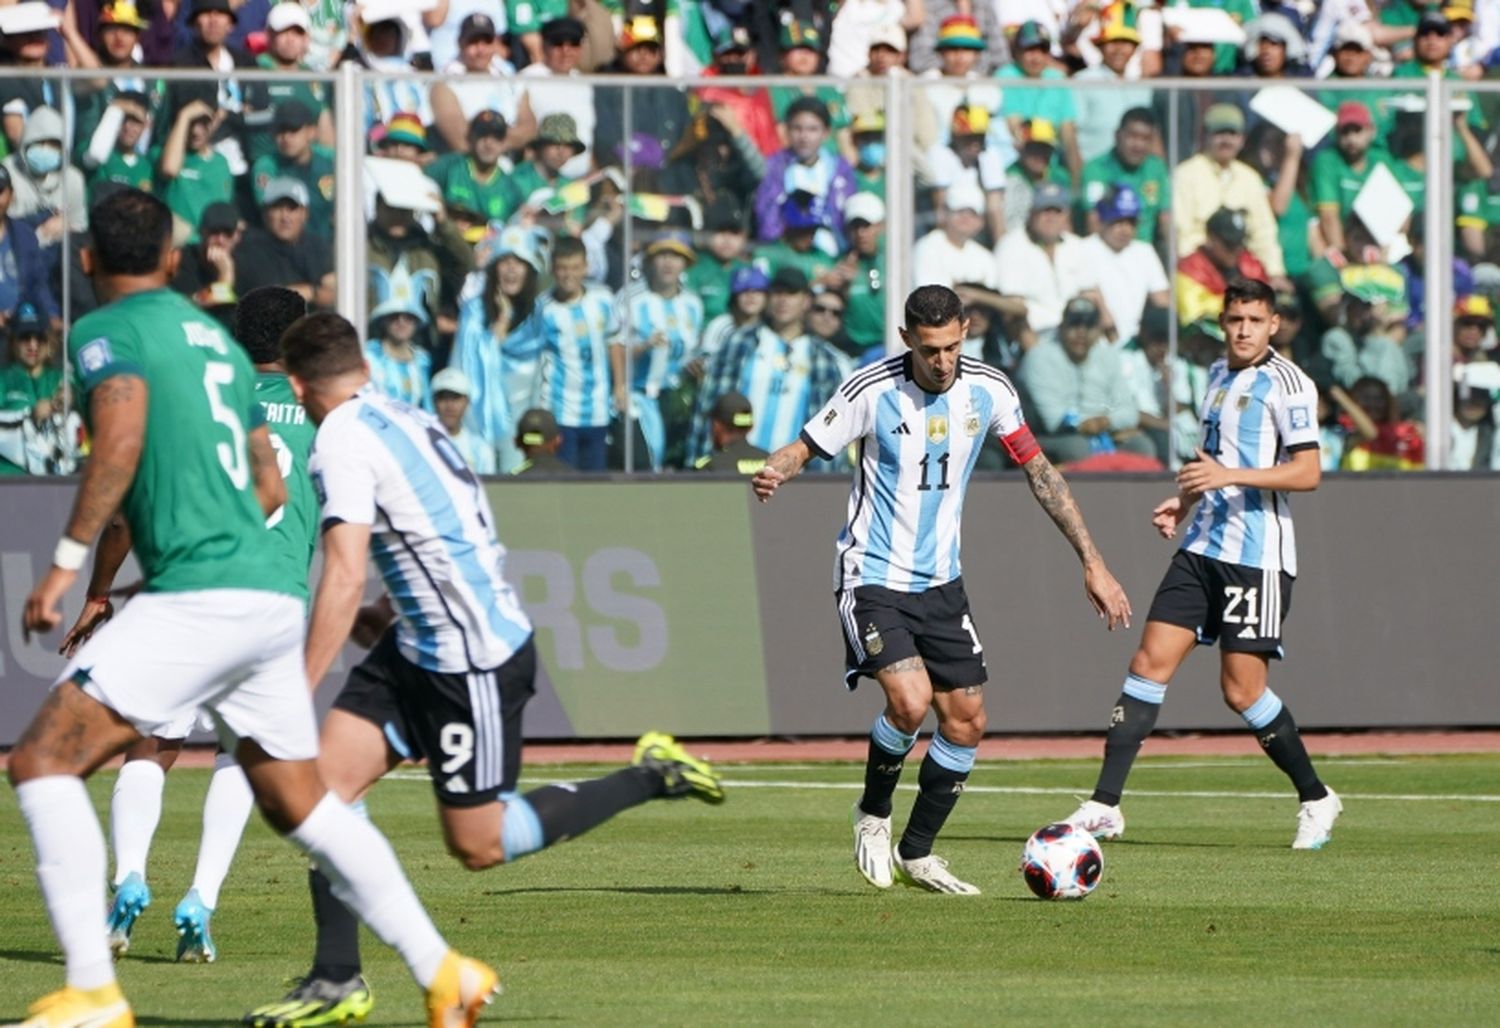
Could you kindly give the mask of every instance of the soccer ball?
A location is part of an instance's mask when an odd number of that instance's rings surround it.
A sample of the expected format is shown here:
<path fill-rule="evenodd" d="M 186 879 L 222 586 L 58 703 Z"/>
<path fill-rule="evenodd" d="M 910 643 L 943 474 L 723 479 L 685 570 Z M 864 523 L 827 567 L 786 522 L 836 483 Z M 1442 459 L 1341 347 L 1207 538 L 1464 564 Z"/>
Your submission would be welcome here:
<path fill-rule="evenodd" d="M 1089 832 L 1068 822 L 1059 822 L 1040 827 L 1025 843 L 1022 854 L 1020 870 L 1028 886 L 1036 896 L 1046 899 L 1081 899 L 1094 890 L 1102 875 L 1103 857 L 1099 844 Z"/>

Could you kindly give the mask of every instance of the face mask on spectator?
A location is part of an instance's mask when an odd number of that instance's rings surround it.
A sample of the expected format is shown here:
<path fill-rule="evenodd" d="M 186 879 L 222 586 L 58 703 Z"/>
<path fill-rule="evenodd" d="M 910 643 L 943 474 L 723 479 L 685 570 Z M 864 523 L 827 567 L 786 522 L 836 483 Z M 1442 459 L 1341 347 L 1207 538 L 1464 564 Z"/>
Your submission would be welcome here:
<path fill-rule="evenodd" d="M 62 157 L 60 148 L 56 144 L 50 143 L 35 143 L 26 147 L 24 151 L 24 157 L 29 169 L 36 175 L 44 175 L 57 171 L 61 165 Z"/>
<path fill-rule="evenodd" d="M 858 154 L 860 165 L 864 167 L 883 167 L 886 160 L 887 149 L 885 141 L 873 141 L 860 144 L 858 148 Z"/>

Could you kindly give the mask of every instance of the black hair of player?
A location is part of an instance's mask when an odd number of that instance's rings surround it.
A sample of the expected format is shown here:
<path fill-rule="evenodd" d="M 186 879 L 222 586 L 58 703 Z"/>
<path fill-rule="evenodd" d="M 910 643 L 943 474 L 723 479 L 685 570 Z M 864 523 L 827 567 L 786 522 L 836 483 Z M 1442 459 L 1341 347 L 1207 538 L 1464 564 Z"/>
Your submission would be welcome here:
<path fill-rule="evenodd" d="M 558 260 L 563 258 L 586 257 L 586 248 L 584 243 L 580 238 L 567 234 L 561 234 L 552 248 L 552 260 L 555 265 Z"/>
<path fill-rule="evenodd" d="M 916 289 L 908 296 L 905 306 L 905 326 L 908 331 L 913 331 L 920 327 L 936 328 L 964 319 L 964 306 L 957 293 L 943 285 L 926 285 Z"/>
<path fill-rule="evenodd" d="M 90 248 L 97 274 L 143 276 L 157 272 L 162 268 L 164 252 L 168 249 L 173 227 L 171 211 L 162 201 L 138 189 L 126 188 L 112 193 L 93 205 L 89 213 Z"/>
<path fill-rule="evenodd" d="M 365 360 L 359 333 L 349 321 L 334 312 L 316 312 L 302 316 L 285 330 L 280 341 L 281 359 L 288 373 L 306 382 L 319 382 L 359 370 L 364 366 Z"/>
<path fill-rule="evenodd" d="M 1238 302 L 1249 303 L 1263 303 L 1269 312 L 1274 312 L 1276 308 L 1276 298 L 1274 289 L 1267 283 L 1261 280 L 1245 277 L 1236 277 L 1228 283 L 1224 296 L 1223 309 L 1227 311 L 1231 305 Z"/>
<path fill-rule="evenodd" d="M 1122 129 L 1129 125 L 1137 123 L 1154 130 L 1157 124 L 1156 115 L 1147 107 L 1135 107 L 1128 109 L 1122 116 L 1118 127 Z"/>
<path fill-rule="evenodd" d="M 281 337 L 289 327 L 307 313 L 307 302 L 299 293 L 281 286 L 266 286 L 253 289 L 240 298 L 235 310 L 232 329 L 235 337 L 246 350 L 252 362 L 258 365 L 273 364 L 281 358 Z"/>

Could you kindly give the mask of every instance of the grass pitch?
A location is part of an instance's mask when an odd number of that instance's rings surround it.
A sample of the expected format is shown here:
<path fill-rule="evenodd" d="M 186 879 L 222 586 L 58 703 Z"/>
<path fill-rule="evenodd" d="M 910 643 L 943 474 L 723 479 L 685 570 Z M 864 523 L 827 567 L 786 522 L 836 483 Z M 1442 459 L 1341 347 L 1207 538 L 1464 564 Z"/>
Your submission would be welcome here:
<path fill-rule="evenodd" d="M 1008 1024 L 1033 1019 L 1082 1023 L 1302 1025 L 1495 1024 L 1500 1003 L 1500 902 L 1494 882 L 1500 842 L 1500 756 L 1322 759 L 1319 770 L 1345 799 L 1345 812 L 1328 850 L 1291 852 L 1296 805 L 1279 774 L 1264 759 L 1143 759 L 1132 776 L 1125 838 L 1106 845 L 1103 884 L 1083 903 L 1042 902 L 1031 897 L 1016 870 L 1021 844 L 1033 828 L 1068 814 L 1095 778 L 1094 761 L 979 765 L 937 849 L 985 895 L 971 898 L 869 889 L 851 866 L 848 814 L 862 771 L 850 764 L 726 766 L 729 801 L 718 809 L 687 801 L 650 803 L 577 840 L 505 868 L 467 874 L 443 854 L 425 776 L 411 771 L 376 788 L 370 805 L 439 924 L 457 947 L 495 963 L 507 988 L 486 1019 L 575 1024 Z M 207 771 L 178 771 L 169 776 L 163 824 L 151 857 L 152 904 L 119 971 L 141 1025 L 230 1026 L 307 966 L 311 932 L 303 863 L 257 821 L 251 825 L 213 922 L 221 962 L 207 966 L 176 966 L 170 912 L 190 881 Z M 34 883 L 29 842 L 8 789 L 0 805 L 0 1022 L 18 1017 L 31 1000 L 61 983 L 61 965 Z M 390 952 L 366 937 L 366 969 L 378 1001 L 369 1025 L 422 1025 L 420 996 Z M 528 784 L 588 776 L 601 768 L 538 768 Z M 92 789 L 103 812 L 113 775 L 100 775 Z M 913 794 L 905 788 L 897 799 L 898 832 Z"/>

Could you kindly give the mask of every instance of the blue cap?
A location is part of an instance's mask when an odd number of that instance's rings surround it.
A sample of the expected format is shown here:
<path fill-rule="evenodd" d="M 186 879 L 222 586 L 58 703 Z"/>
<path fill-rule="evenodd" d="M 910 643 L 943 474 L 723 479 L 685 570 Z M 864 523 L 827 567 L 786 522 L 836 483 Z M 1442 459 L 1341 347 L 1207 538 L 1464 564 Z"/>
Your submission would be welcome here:
<path fill-rule="evenodd" d="M 819 202 L 817 198 L 811 198 L 804 202 L 794 195 L 787 198 L 780 207 L 785 229 L 791 230 L 804 229 L 816 229 L 822 227 L 823 222 L 817 212 Z"/>
<path fill-rule="evenodd" d="M 47 331 L 47 321 L 38 308 L 30 302 L 20 304 L 11 323 L 12 334 L 16 336 L 31 335 L 40 335 L 45 336 Z"/>
<path fill-rule="evenodd" d="M 1032 212 L 1049 209 L 1057 209 L 1066 210 L 1070 206 L 1068 189 L 1057 183 L 1048 181 L 1036 187 L 1033 193 L 1031 207 Z"/>
<path fill-rule="evenodd" d="M 1142 206 L 1140 197 L 1134 188 L 1125 184 L 1121 184 L 1108 191 L 1096 206 L 1096 211 L 1102 223 L 1109 224 L 1122 220 L 1138 220 L 1141 214 Z"/>
<path fill-rule="evenodd" d="M 747 291 L 768 291 L 770 286 L 770 280 L 765 272 L 754 266 L 747 265 L 739 268 L 732 275 L 730 285 L 730 292 L 731 298 Z"/>

